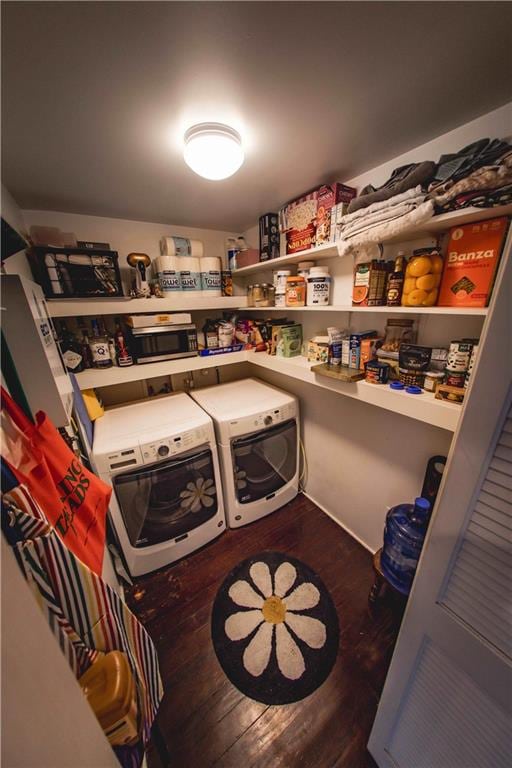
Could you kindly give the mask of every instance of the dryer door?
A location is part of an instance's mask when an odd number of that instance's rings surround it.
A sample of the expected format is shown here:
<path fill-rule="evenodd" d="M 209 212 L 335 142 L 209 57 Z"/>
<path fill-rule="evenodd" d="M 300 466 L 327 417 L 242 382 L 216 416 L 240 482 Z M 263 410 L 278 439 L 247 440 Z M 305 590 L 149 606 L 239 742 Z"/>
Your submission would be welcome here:
<path fill-rule="evenodd" d="M 239 504 L 250 503 L 273 494 L 293 479 L 297 470 L 297 425 L 294 418 L 281 424 L 245 437 L 233 440 L 231 444 L 233 462 L 235 490 Z"/>
<path fill-rule="evenodd" d="M 112 481 L 124 523 L 132 546 L 145 547 L 182 536 L 214 517 L 218 509 L 218 504 L 212 453 L 209 448 L 194 450 L 157 464 L 116 475 Z"/>

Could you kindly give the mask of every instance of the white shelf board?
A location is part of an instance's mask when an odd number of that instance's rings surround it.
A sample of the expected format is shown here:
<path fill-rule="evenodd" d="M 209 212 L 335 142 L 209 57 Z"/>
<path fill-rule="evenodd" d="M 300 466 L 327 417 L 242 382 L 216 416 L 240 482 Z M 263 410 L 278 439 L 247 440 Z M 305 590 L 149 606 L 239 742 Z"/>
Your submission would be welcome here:
<path fill-rule="evenodd" d="M 47 299 L 48 311 L 52 317 L 68 317 L 106 315 L 117 315 L 141 313 L 176 312 L 186 312 L 204 310 L 214 310 L 235 309 L 246 306 L 246 300 L 245 296 L 219 297 L 189 297 L 185 294 L 181 293 L 175 297 L 158 298 L 154 297 L 134 299 L 129 298 L 111 299 L 100 298 L 92 299 Z"/>
<path fill-rule="evenodd" d="M 142 364 L 137 364 L 127 367 L 114 366 L 106 369 L 88 369 L 76 375 L 79 386 L 81 390 L 115 385 L 157 377 L 239 363 L 247 361 L 247 351 L 241 351 L 209 356 L 200 356 Z"/>
<path fill-rule="evenodd" d="M 309 363 L 305 357 L 283 358 L 248 351 L 247 356 L 250 363 L 335 392 L 384 409 L 451 431 L 455 431 L 461 412 L 461 406 L 436 399 L 433 394 L 424 392 L 420 395 L 411 395 L 403 391 L 392 390 L 388 385 L 377 385 L 362 381 L 351 383 L 341 382 L 312 372 L 311 367 L 316 363 Z"/>
<path fill-rule="evenodd" d="M 438 234 L 456 226 L 499 217 L 512 215 L 512 204 L 490 208 L 477 208 L 471 207 L 438 215 L 419 225 L 412 226 L 393 236 L 382 240 L 382 243 L 405 242 Z M 233 276 L 244 276 L 260 271 L 277 269 L 306 260 L 316 260 L 334 257 L 338 255 L 337 245 L 333 243 L 328 244 L 290 255 L 283 256 L 269 261 L 259 263 L 233 271 Z"/>
<path fill-rule="evenodd" d="M 470 307 L 466 308 L 440 307 L 388 307 L 384 306 L 372 307 L 366 307 L 346 305 L 328 305 L 319 307 L 242 307 L 239 308 L 249 312 L 281 312 L 287 314 L 291 312 L 356 312 L 370 314 L 376 313 L 387 314 L 403 314 L 416 315 L 425 314 L 455 316 L 484 316 L 488 313 L 488 308 L 474 308 Z"/>
<path fill-rule="evenodd" d="M 255 272 L 266 270 L 273 270 L 296 264 L 303 261 L 331 258 L 339 255 L 336 243 L 328 243 L 323 245 L 289 255 L 285 255 L 265 262 L 261 262 L 245 267 L 233 270 L 233 277 L 243 276 L 251 274 Z"/>

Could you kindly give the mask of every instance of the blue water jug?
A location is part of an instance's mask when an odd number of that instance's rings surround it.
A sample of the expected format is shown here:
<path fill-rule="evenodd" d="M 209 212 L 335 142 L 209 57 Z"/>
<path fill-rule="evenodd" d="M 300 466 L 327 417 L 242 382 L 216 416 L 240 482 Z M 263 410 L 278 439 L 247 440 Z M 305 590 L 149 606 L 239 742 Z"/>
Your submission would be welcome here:
<path fill-rule="evenodd" d="M 430 502 L 425 498 L 417 497 L 414 504 L 400 504 L 390 509 L 387 515 L 384 533 L 384 544 L 381 556 L 381 568 L 386 578 L 396 590 L 407 596 L 410 590 L 421 552 L 430 516 Z"/>

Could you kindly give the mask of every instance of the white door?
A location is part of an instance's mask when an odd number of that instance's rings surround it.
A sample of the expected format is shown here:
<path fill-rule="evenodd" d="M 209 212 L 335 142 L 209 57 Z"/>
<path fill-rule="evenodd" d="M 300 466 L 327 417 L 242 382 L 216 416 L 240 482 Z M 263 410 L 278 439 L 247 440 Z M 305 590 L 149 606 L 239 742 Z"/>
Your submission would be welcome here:
<path fill-rule="evenodd" d="M 509 232 L 496 287 L 481 341 L 480 354 L 459 426 L 453 440 L 444 478 L 368 746 L 380 768 L 503 768 L 512 764 L 512 326 L 512 260 L 510 256 L 512 236 Z"/>

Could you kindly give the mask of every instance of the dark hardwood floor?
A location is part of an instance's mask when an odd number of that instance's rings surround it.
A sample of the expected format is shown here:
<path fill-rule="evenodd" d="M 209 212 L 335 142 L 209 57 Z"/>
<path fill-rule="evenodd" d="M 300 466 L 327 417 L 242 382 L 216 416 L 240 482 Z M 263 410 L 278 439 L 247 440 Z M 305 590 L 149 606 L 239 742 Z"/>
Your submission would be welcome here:
<path fill-rule="evenodd" d="M 229 531 L 203 549 L 171 567 L 138 579 L 128 595 L 129 605 L 143 623 L 157 646 L 165 692 L 157 720 L 168 747 L 171 767 L 271 768 L 368 768 L 375 765 L 365 749 L 399 626 L 401 608 L 383 599 L 371 615 L 366 602 L 373 579 L 371 554 L 302 495 L 279 511 L 247 527 Z M 336 604 L 340 626 L 340 645 L 337 661 L 327 681 L 307 699 L 285 706 L 268 706 L 247 698 L 232 685 L 218 664 L 210 637 L 210 613 L 215 594 L 228 572 L 243 559 L 265 550 L 280 550 L 303 560 L 322 578 Z M 148 764 L 154 768 L 161 765 L 155 748 L 149 748 Z"/>

